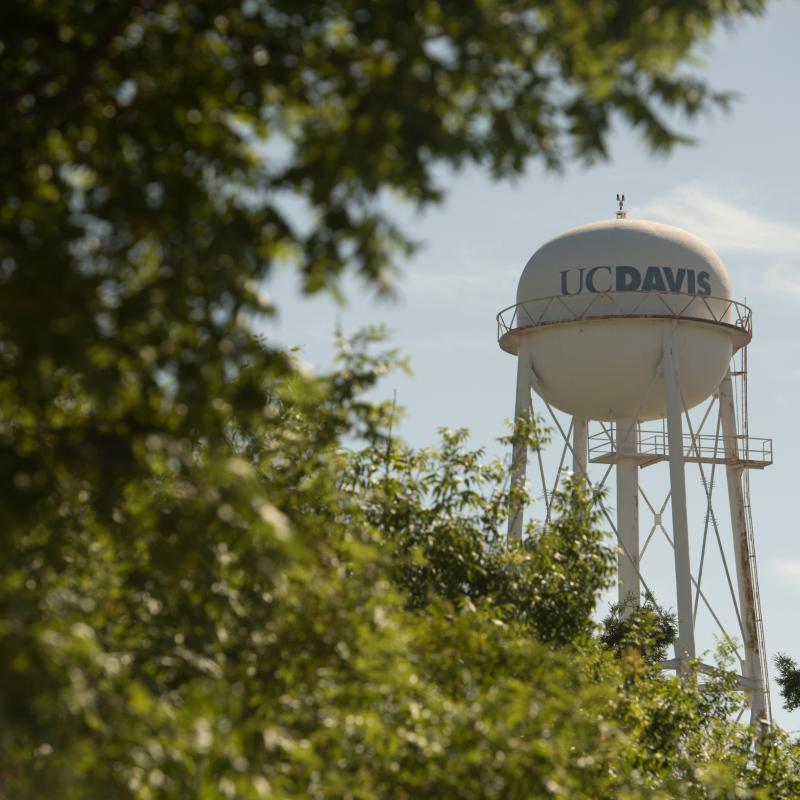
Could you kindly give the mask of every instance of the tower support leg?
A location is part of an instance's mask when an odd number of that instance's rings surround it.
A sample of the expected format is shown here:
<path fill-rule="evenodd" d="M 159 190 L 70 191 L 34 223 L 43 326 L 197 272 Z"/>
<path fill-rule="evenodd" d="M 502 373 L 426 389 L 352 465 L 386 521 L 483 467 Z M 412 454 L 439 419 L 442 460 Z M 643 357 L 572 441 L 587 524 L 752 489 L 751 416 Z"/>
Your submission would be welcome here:
<path fill-rule="evenodd" d="M 573 440 L 572 444 L 573 454 L 573 473 L 577 476 L 588 479 L 588 419 L 575 416 L 573 419 Z"/>
<path fill-rule="evenodd" d="M 674 540 L 678 626 L 678 636 L 675 643 L 675 657 L 680 670 L 685 660 L 695 659 L 695 650 L 688 527 L 682 419 L 683 407 L 679 377 L 679 357 L 677 335 L 673 324 L 665 335 L 663 368 L 666 392 L 672 522 Z"/>
<path fill-rule="evenodd" d="M 525 486 L 528 449 L 526 442 L 515 441 L 513 446 L 510 483 L 511 489 L 511 497 L 509 513 L 508 532 L 509 539 L 521 539 L 522 535 L 524 516 L 524 508 L 522 503 L 516 500 L 515 493 Z M 515 427 L 519 420 L 530 421 L 531 417 L 531 392 L 533 377 L 529 347 L 525 337 L 522 337 L 519 345 L 514 418 Z"/>
<path fill-rule="evenodd" d="M 622 616 L 629 616 L 639 604 L 640 588 L 639 566 L 638 469 L 637 453 L 638 447 L 638 426 L 635 419 L 619 419 L 616 424 L 615 446 L 617 459 L 616 470 L 617 523 L 619 540 L 618 561 L 618 599 Z"/>
<path fill-rule="evenodd" d="M 733 388 L 729 371 L 721 384 L 718 392 L 719 398 L 721 422 L 726 460 L 726 474 L 737 578 L 739 607 L 744 643 L 745 660 L 742 666 L 743 676 L 751 681 L 753 688 L 750 693 L 751 721 L 768 720 L 768 713 L 764 672 L 762 668 L 763 648 L 757 617 L 756 582 L 753 572 L 753 555 L 751 551 L 751 542 L 748 532 L 745 500 L 742 482 L 743 472 L 739 456 Z"/>

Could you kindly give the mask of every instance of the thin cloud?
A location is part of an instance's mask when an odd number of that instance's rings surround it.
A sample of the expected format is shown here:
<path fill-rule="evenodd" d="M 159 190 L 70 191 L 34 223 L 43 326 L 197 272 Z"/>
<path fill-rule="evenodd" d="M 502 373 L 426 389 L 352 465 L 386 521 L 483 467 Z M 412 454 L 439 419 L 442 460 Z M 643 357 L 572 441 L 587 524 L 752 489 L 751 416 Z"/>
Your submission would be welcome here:
<path fill-rule="evenodd" d="M 742 251 L 795 259 L 800 251 L 800 225 L 774 220 L 726 197 L 698 182 L 693 182 L 676 187 L 637 210 L 637 215 L 688 229 L 720 251 Z"/>
<path fill-rule="evenodd" d="M 800 296 L 800 264 L 781 261 L 770 265 L 765 274 L 765 285 L 773 294 Z"/>
<path fill-rule="evenodd" d="M 800 578 L 800 561 L 795 561 L 780 559 L 772 559 L 772 567 L 774 572 L 783 577 L 792 578 Z"/>
<path fill-rule="evenodd" d="M 639 216 L 675 225 L 692 231 L 719 252 L 733 255 L 738 253 L 754 255 L 760 263 L 758 282 L 750 287 L 752 292 L 764 287 L 771 295 L 800 296 L 800 225 L 772 219 L 749 207 L 745 201 L 723 195 L 718 191 L 695 181 L 676 187 L 634 211 Z M 749 276 L 739 273 L 740 280 L 745 279 L 745 287 L 752 281 L 754 274 L 750 271 Z"/>
<path fill-rule="evenodd" d="M 469 256 L 458 259 L 446 270 L 437 269 L 433 263 L 422 263 L 406 271 L 400 287 L 402 294 L 415 302 L 424 301 L 440 302 L 445 301 L 467 302 L 471 304 L 488 304 L 499 309 L 514 303 L 517 285 L 524 264 L 511 264 L 490 258 L 482 259 Z"/>

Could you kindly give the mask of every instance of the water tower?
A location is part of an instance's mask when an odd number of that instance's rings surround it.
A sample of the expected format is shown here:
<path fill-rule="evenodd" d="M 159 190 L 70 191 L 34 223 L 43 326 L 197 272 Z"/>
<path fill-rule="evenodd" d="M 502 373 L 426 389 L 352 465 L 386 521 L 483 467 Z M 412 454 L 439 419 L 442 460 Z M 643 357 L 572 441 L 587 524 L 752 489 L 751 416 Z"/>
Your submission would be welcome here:
<path fill-rule="evenodd" d="M 707 607 L 726 636 L 741 641 L 739 683 L 749 695 L 751 720 L 770 720 L 769 698 L 749 499 L 748 469 L 764 467 L 772 462 L 771 441 L 747 435 L 746 347 L 752 337 L 752 312 L 734 299 L 728 272 L 719 257 L 698 237 L 672 226 L 627 218 L 621 203 L 616 218 L 571 229 L 543 245 L 529 260 L 520 279 L 515 304 L 498 314 L 499 347 L 518 358 L 515 419 L 531 417 L 535 402 L 546 408 L 563 440 L 558 473 L 548 481 L 540 451 L 537 455 L 548 517 L 559 475 L 571 456 L 572 471 L 590 477 L 590 470 L 605 470 L 601 485 L 613 470 L 616 481 L 615 515 L 603 510 L 618 542 L 619 601 L 630 610 L 649 590 L 643 555 L 656 531 L 662 531 L 674 553 L 674 597 L 679 627 L 672 658 L 663 665 L 681 672 L 696 656 L 697 609 Z M 719 543 L 732 604 L 733 631 L 726 630 L 703 588 L 703 572 L 714 535 Z M 703 534 L 688 525 L 686 471 L 690 462 L 698 465 L 707 504 Z M 724 536 L 711 498 L 716 467 L 725 471 L 731 531 Z M 666 464 L 664 504 L 652 503 L 640 484 L 641 470 Z M 512 455 L 511 479 L 514 486 L 526 481 L 527 448 L 517 447 Z M 640 496 L 654 518 L 646 544 L 640 541 Z M 522 537 L 523 508 L 510 509 L 509 536 Z M 692 422 L 691 410 L 709 403 L 700 421 Z"/>

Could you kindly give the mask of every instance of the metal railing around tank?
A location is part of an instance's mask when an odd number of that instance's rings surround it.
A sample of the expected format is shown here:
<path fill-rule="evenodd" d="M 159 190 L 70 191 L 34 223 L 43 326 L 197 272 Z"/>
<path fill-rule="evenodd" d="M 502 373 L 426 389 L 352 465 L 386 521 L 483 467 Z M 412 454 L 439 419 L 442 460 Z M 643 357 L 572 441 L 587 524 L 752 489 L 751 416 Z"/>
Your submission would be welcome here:
<path fill-rule="evenodd" d="M 743 303 L 727 298 L 652 291 L 609 292 L 593 294 L 580 293 L 572 295 L 559 295 L 525 301 L 505 308 L 497 314 L 498 340 L 516 330 L 563 322 L 573 322 L 594 319 L 638 318 L 681 319 L 726 324 L 748 335 L 748 339 L 752 334 L 752 313 L 750 308 Z"/>
<path fill-rule="evenodd" d="M 768 438 L 752 437 L 745 435 L 738 435 L 730 438 L 720 435 L 683 433 L 683 457 L 686 462 L 740 466 L 753 469 L 761 469 L 773 463 L 772 440 Z M 668 459 L 669 451 L 668 434 L 666 430 L 653 430 L 639 429 L 637 437 L 635 455 L 642 467 Z M 608 430 L 589 436 L 589 459 L 595 463 L 614 463 L 617 459 L 615 442 Z"/>

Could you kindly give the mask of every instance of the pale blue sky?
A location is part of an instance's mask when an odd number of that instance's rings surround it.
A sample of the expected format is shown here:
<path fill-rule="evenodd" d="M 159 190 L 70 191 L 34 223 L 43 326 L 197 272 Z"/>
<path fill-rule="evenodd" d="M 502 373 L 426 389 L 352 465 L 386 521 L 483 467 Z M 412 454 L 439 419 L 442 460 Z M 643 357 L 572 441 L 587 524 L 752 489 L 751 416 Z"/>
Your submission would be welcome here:
<path fill-rule="evenodd" d="M 395 388 L 407 414 L 399 433 L 414 445 L 432 444 L 439 426 L 470 428 L 473 442 L 501 455 L 494 443 L 513 411 L 515 360 L 497 348 L 494 315 L 514 300 L 518 276 L 531 254 L 546 240 L 570 227 L 613 216 L 615 192 L 625 191 L 630 215 L 676 224 L 700 236 L 719 252 L 731 274 L 736 300 L 746 300 L 754 312 L 754 337 L 749 349 L 751 435 L 774 437 L 775 464 L 751 477 L 753 511 L 768 654 L 784 651 L 800 659 L 800 627 L 794 614 L 800 603 L 800 535 L 797 522 L 800 385 L 800 108 L 799 4 L 786 0 L 772 3 L 765 19 L 731 30 L 719 30 L 707 52 L 704 73 L 715 88 L 737 90 L 742 96 L 730 112 L 682 125 L 699 143 L 678 149 L 667 159 L 652 158 L 629 130 L 615 133 L 610 162 L 590 169 L 572 168 L 563 176 L 544 175 L 537 165 L 514 184 L 497 184 L 476 170 L 440 175 L 447 192 L 445 204 L 420 216 L 398 205 L 395 219 L 426 246 L 405 266 L 397 303 L 380 302 L 355 284 L 347 285 L 348 305 L 341 308 L 325 298 L 299 298 L 295 276 L 288 272 L 276 276 L 267 286 L 281 314 L 268 333 L 284 343 L 302 346 L 302 358 L 323 370 L 330 362 L 332 333 L 338 320 L 347 332 L 384 321 L 392 332 L 392 342 L 411 358 L 413 377 L 389 376 L 381 390 L 389 397 Z M 780 725 L 800 729 L 800 711 L 787 715 L 773 687 L 773 710 Z M 722 493 L 716 508 L 722 518 L 728 514 Z M 689 525 L 703 520 L 695 514 Z"/>

